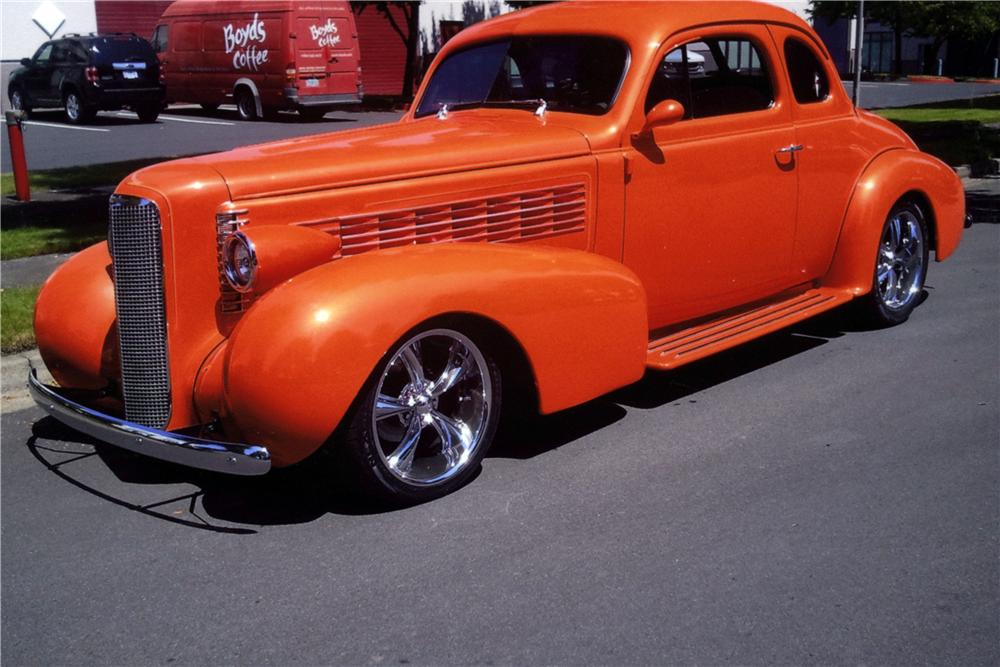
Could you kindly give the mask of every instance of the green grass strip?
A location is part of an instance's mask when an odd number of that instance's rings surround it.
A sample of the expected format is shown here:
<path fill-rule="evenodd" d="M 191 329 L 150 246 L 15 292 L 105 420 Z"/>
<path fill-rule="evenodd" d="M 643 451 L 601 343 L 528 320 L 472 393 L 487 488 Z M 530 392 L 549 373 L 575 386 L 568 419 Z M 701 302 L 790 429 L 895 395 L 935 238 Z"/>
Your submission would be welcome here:
<path fill-rule="evenodd" d="M 0 353 L 8 354 L 29 349 L 35 346 L 35 339 L 33 327 L 33 317 L 35 303 L 40 287 L 28 287 L 26 288 L 10 288 L 0 289 Z"/>

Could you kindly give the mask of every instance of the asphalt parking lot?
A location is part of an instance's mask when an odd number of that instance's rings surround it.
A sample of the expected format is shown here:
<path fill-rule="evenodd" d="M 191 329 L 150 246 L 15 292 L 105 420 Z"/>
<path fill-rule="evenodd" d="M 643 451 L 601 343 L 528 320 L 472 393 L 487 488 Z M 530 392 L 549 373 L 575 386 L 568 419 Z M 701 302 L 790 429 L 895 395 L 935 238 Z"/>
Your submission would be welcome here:
<path fill-rule="evenodd" d="M 994 665 L 1000 662 L 1000 574 L 998 568 L 1000 301 L 997 279 L 1000 225 L 979 223 L 968 230 L 954 259 L 931 266 L 926 300 L 902 327 L 877 331 L 853 330 L 837 312 L 670 374 L 651 374 L 642 382 L 576 409 L 507 431 L 474 482 L 444 500 L 386 513 L 337 493 L 307 470 L 290 470 L 257 480 L 231 479 L 179 469 L 118 452 L 70 432 L 34 408 L 2 414 L 3 660 L 10 664 L 252 663 L 257 664 L 883 664 Z"/>

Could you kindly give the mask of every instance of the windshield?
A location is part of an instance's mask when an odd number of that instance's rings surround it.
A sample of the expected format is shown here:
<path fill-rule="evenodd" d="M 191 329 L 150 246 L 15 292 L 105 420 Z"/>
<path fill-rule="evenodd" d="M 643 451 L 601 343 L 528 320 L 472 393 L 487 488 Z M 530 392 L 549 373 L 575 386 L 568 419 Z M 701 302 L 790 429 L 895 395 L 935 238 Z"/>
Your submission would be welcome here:
<path fill-rule="evenodd" d="M 512 106 L 531 108 L 525 102 L 545 100 L 549 110 L 596 115 L 604 114 L 613 104 L 628 61 L 628 48 L 616 39 L 590 36 L 517 36 L 505 40 L 473 46 L 450 55 L 435 71 L 415 114 L 419 117 L 435 113 L 445 104 L 450 108 L 484 106 Z"/>

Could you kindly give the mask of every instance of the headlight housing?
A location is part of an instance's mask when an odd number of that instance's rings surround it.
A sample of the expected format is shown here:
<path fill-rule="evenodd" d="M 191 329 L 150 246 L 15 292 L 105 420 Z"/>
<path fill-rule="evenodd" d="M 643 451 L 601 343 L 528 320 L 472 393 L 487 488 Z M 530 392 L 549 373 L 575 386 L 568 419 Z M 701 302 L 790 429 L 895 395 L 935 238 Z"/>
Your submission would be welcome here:
<path fill-rule="evenodd" d="M 227 238 L 223 250 L 223 271 L 225 279 L 232 288 L 242 293 L 248 292 L 252 289 L 257 275 L 258 263 L 255 245 L 243 232 L 235 232 Z"/>

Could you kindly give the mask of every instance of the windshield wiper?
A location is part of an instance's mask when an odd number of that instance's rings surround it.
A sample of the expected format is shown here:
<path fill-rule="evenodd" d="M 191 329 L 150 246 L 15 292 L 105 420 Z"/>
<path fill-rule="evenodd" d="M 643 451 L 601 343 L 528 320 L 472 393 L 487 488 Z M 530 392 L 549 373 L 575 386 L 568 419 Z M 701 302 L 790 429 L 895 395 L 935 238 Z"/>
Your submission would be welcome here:
<path fill-rule="evenodd" d="M 529 108 L 533 110 L 535 115 L 544 118 L 548 105 L 544 99 L 538 98 L 533 99 L 509 100 L 490 100 L 462 102 L 449 104 L 442 104 L 438 114 L 440 118 L 446 118 L 449 112 L 464 109 L 484 107 L 515 108 Z"/>

